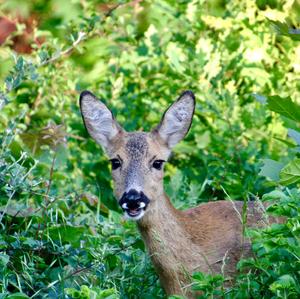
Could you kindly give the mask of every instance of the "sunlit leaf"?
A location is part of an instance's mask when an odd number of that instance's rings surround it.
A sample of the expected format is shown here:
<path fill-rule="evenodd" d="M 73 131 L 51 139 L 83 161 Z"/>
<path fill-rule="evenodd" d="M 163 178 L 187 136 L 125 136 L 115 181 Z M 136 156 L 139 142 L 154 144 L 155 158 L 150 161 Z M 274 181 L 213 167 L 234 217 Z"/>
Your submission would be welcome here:
<path fill-rule="evenodd" d="M 287 275 L 280 276 L 275 282 L 270 285 L 270 289 L 275 293 L 276 293 L 281 289 L 286 289 L 290 288 L 290 287 L 295 285 L 296 283 L 295 279 L 290 275 L 289 274 L 285 274 Z"/>
<path fill-rule="evenodd" d="M 289 185 L 295 183 L 300 182 L 300 159 L 298 158 L 296 158 L 284 167 L 282 169 L 280 172 L 280 183 L 283 185 Z"/>
<path fill-rule="evenodd" d="M 290 97 L 283 98 L 278 96 L 271 96 L 267 97 L 267 106 L 270 110 L 278 113 L 290 119 L 295 121 L 300 122 L 300 105 L 299 105 L 292 101 Z"/>
<path fill-rule="evenodd" d="M 279 22 L 281 21 L 268 20 L 271 22 L 272 26 L 276 32 L 277 34 L 281 34 L 282 35 L 287 36 L 296 41 L 300 41 L 300 28 L 291 28 L 287 23 Z"/>
<path fill-rule="evenodd" d="M 185 67 L 184 63 L 186 59 L 185 55 L 183 51 L 176 43 L 172 42 L 170 42 L 167 47 L 166 52 L 167 58 L 168 56 L 168 61 L 171 67 L 175 69 L 174 70 L 179 72 L 180 73 L 184 72 L 185 68 Z"/>

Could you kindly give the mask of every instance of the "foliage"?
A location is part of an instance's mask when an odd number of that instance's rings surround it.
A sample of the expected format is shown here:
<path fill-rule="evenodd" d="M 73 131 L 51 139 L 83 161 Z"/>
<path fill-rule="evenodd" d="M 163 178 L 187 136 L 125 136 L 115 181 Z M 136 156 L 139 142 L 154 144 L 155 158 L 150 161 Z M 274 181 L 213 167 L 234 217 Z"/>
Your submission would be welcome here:
<path fill-rule="evenodd" d="M 104 298 L 111 299 L 115 299 L 119 297 L 115 294 L 115 289 L 101 290 L 98 288 L 89 289 L 87 286 L 84 285 L 80 287 L 80 291 L 71 288 L 66 290 L 67 296 L 68 294 L 71 298 L 86 299 L 106 299 Z"/>
<path fill-rule="evenodd" d="M 234 199 L 262 198 L 279 200 L 282 205 L 274 204 L 269 210 L 290 218 L 285 224 L 252 233 L 255 259 L 241 262 L 241 268 L 251 269 L 237 279 L 237 284 L 229 289 L 222 287 L 224 278 L 194 274 L 195 285 L 209 297 L 222 295 L 237 298 L 266 296 L 292 299 L 299 290 L 299 254 L 297 247 L 299 227 L 299 205 L 297 188 L 299 180 L 299 115 L 297 102 L 300 92 L 300 76 L 298 31 L 299 25 L 299 1 L 171 1 L 97 1 L 93 0 L 75 1 L 62 0 L 16 1 L 1 2 L 2 14 L 18 20 L 15 30 L 1 46 L 0 78 L 4 81 L 0 88 L 0 225 L 0 289 L 2 298 L 71 298 L 163 298 L 164 295 L 134 224 L 123 220 L 113 199 L 108 163 L 103 153 L 88 136 L 82 124 L 78 106 L 78 93 L 84 89 L 90 89 L 108 104 L 127 130 L 143 129 L 148 130 L 158 123 L 164 109 L 185 89 L 193 89 L 198 100 L 192 128 L 185 141 L 176 147 L 166 171 L 166 189 L 177 208 L 187 208 L 209 200 L 221 200 L 229 196 Z M 13 50 L 18 42 L 28 43 L 29 53 L 20 55 Z M 251 94 L 267 104 L 263 107 Z M 286 140 L 287 133 L 294 141 Z M 274 112 L 279 112 L 284 116 L 280 118 Z"/>
<path fill-rule="evenodd" d="M 298 298 L 300 293 L 300 221 L 300 191 L 296 188 L 290 189 L 282 187 L 288 185 L 295 186 L 299 181 L 299 158 L 294 158 L 290 157 L 291 161 L 289 161 L 287 165 L 276 168 L 273 160 L 265 161 L 261 174 L 270 177 L 270 172 L 273 179 L 277 178 L 277 188 L 261 197 L 263 201 L 267 200 L 273 203 L 268 207 L 267 212 L 277 217 L 282 217 L 284 221 L 279 224 L 273 224 L 266 228 L 262 229 L 253 229 L 248 231 L 248 235 L 252 241 L 252 247 L 255 254 L 254 258 L 242 259 L 239 263 L 238 267 L 242 272 L 236 279 L 236 285 L 229 289 L 225 287 L 226 278 L 219 275 L 214 276 L 201 273 L 195 273 L 193 277 L 194 281 L 193 290 L 200 290 L 204 293 L 200 298 L 250 298 L 254 297 L 263 298 Z M 277 112 L 291 121 L 290 125 L 296 126 L 300 121 L 298 114 L 300 106 L 292 101 L 288 98 L 284 99 L 278 96 L 274 96 L 265 98 L 264 102 L 270 110 Z M 290 135 L 299 147 L 299 132 L 294 130 L 290 129 Z M 296 148 L 292 143 L 291 148 Z M 260 95 L 259 100 L 263 99 Z"/>
<path fill-rule="evenodd" d="M 238 267 L 241 272 L 236 278 L 235 284 L 231 288 L 226 287 L 226 278 L 220 275 L 214 276 L 201 273 L 195 273 L 193 277 L 194 281 L 193 290 L 201 290 L 204 294 L 198 298 L 298 298 L 300 293 L 299 260 L 300 255 L 299 246 L 300 200 L 300 196 L 299 191 L 295 189 L 291 190 L 287 189 L 286 192 L 278 190 L 270 192 L 263 197 L 263 200 L 271 200 L 277 202 L 268 207 L 268 212 L 277 216 L 284 216 L 288 219 L 285 223 L 279 224 L 274 224 L 261 230 L 258 229 L 249 231 L 247 236 L 251 237 L 253 249 L 255 256 L 251 258 L 240 260 Z"/>

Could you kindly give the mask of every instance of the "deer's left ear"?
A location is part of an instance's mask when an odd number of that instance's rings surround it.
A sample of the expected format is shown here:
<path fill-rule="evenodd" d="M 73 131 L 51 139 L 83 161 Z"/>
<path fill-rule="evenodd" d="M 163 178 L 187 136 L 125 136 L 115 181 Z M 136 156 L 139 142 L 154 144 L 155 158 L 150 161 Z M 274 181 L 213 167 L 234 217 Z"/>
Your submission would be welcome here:
<path fill-rule="evenodd" d="M 192 119 L 194 113 L 195 105 L 195 97 L 192 91 L 184 91 L 179 97 L 176 102 L 171 105 L 166 111 L 163 116 L 160 123 L 152 132 L 159 135 L 164 142 L 170 149 L 175 146 L 178 142 L 182 140 L 188 132 L 191 125 Z"/>

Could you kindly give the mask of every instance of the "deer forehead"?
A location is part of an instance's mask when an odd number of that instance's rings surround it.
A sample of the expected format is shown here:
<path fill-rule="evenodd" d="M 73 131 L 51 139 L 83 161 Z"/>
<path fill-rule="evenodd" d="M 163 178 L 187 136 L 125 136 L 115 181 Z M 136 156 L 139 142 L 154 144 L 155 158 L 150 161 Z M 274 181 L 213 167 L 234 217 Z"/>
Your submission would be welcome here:
<path fill-rule="evenodd" d="M 126 133 L 122 140 L 116 140 L 116 149 L 115 154 L 119 154 L 122 158 L 129 161 L 133 161 L 141 163 L 143 162 L 156 156 L 160 159 L 168 159 L 169 151 L 156 140 L 150 133 L 140 132 L 132 132 L 130 133 Z"/>
<path fill-rule="evenodd" d="M 125 149 L 127 156 L 134 160 L 139 160 L 146 156 L 147 156 L 149 150 L 149 146 L 146 133 L 133 133 L 131 134 L 130 134 L 128 139 L 125 144 Z"/>

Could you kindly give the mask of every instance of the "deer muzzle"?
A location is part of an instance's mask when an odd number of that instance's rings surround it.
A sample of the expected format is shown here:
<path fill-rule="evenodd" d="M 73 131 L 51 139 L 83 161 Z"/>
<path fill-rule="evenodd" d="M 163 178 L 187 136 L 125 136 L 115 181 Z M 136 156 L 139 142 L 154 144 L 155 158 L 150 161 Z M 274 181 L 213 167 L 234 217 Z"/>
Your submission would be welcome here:
<path fill-rule="evenodd" d="M 130 219 L 137 220 L 143 217 L 144 214 L 150 201 L 146 195 L 142 192 L 139 192 L 133 189 L 132 189 L 127 192 L 124 193 L 119 201 L 119 203 L 124 212 L 126 217 Z"/>

